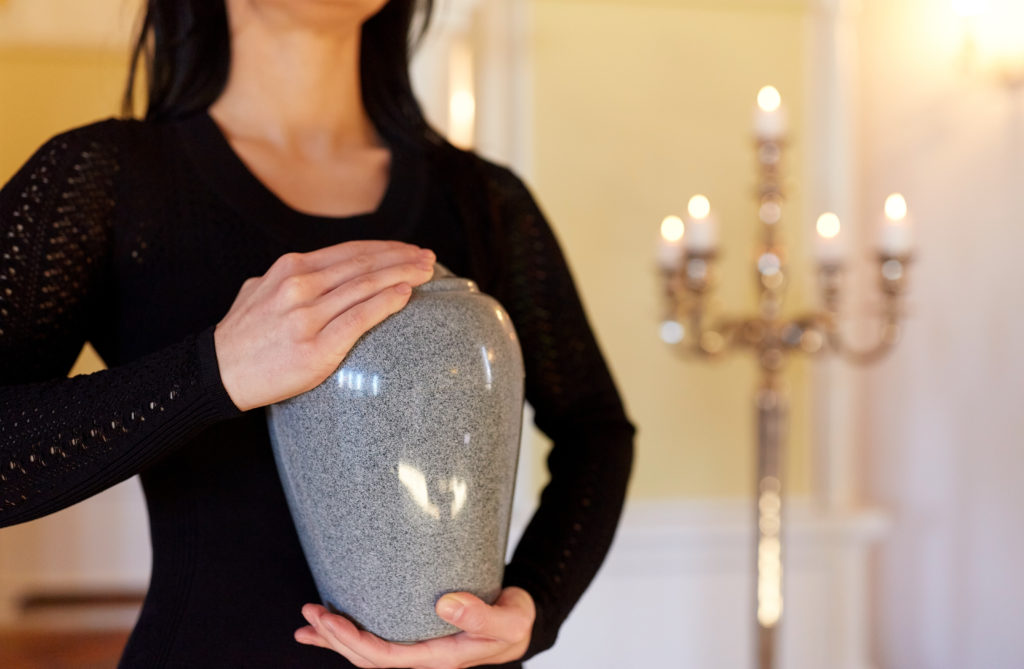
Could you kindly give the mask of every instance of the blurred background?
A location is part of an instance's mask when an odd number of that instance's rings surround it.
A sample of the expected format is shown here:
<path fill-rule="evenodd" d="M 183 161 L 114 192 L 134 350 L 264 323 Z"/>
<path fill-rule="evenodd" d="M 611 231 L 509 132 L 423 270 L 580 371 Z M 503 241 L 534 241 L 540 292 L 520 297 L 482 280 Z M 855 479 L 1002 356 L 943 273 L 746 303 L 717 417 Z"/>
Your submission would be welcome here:
<path fill-rule="evenodd" d="M 875 252 L 887 194 L 903 192 L 915 222 L 903 338 L 887 358 L 866 368 L 823 357 L 793 357 L 782 376 L 791 407 L 783 460 L 785 579 L 778 665 L 787 669 L 1015 669 L 1023 666 L 1024 558 L 1024 322 L 1011 292 L 1024 282 L 1024 4 L 1011 0 L 439 0 L 433 27 L 413 65 L 416 89 L 431 121 L 456 141 L 514 169 L 530 184 L 566 251 L 594 328 L 638 430 L 636 469 L 623 522 L 608 561 L 562 631 L 557 647 L 528 663 L 530 668 L 629 667 L 741 668 L 754 666 L 755 359 L 741 352 L 714 363 L 682 356 L 658 336 L 667 311 L 656 256 L 659 226 L 667 215 L 683 216 L 693 193 L 708 195 L 720 227 L 713 311 L 746 314 L 755 310 L 758 209 L 754 132 L 755 96 L 765 84 L 779 89 L 788 120 L 783 231 L 789 276 L 785 314 L 799 313 L 819 306 L 814 223 L 825 210 L 840 215 L 848 265 L 843 288 L 843 327 L 857 343 L 874 339 L 880 307 Z M 59 515 L 0 531 L 0 667 L 112 667 L 146 588 L 150 560 L 144 502 L 134 479 Z M 40 144 L 58 131 L 116 114 L 125 81 L 129 38 L 138 13 L 138 0 L 0 0 L 0 180 L 5 182 Z M 526 431 L 514 523 L 522 527 L 544 482 L 545 438 Z M 72 374 L 102 365 L 87 348 Z"/>

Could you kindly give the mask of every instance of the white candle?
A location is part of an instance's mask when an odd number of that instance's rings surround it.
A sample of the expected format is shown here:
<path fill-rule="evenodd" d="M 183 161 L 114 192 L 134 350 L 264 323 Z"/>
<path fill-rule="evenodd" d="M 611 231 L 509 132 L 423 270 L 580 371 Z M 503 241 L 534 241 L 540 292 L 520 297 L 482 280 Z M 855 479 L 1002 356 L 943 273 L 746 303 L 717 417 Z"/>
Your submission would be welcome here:
<path fill-rule="evenodd" d="M 913 236 L 912 221 L 908 214 L 906 201 L 901 194 L 896 193 L 889 196 L 885 204 L 885 215 L 880 236 L 879 247 L 882 253 L 889 256 L 902 256 L 909 255 L 913 244 Z"/>
<path fill-rule="evenodd" d="M 700 254 L 714 251 L 717 244 L 717 223 L 711 212 L 711 207 L 708 198 L 703 195 L 695 195 L 690 200 L 688 206 L 688 220 L 686 226 L 686 233 L 684 237 L 684 246 L 688 252 Z"/>
<path fill-rule="evenodd" d="M 661 224 L 657 255 L 659 265 L 663 270 L 670 271 L 681 269 L 683 263 L 683 242 L 685 226 L 683 221 L 679 216 L 671 215 L 665 217 Z"/>
<path fill-rule="evenodd" d="M 759 140 L 766 141 L 778 141 L 786 135 L 787 129 L 787 117 L 785 109 L 782 105 L 781 96 L 778 90 L 772 86 L 766 86 L 759 91 L 757 99 L 757 107 L 755 115 L 755 133 Z"/>
<path fill-rule="evenodd" d="M 845 246 L 843 237 L 841 233 L 841 225 L 839 217 L 834 213 L 828 212 L 823 214 L 817 219 L 816 228 L 816 242 L 815 246 L 816 256 L 821 265 L 838 265 L 843 261 L 845 254 Z"/>

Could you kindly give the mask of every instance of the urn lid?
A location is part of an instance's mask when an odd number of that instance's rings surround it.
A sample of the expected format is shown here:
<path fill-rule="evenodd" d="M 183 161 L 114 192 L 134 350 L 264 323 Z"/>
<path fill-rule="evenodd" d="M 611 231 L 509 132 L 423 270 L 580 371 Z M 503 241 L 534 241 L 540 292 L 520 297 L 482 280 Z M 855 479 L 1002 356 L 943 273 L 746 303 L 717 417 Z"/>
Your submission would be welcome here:
<path fill-rule="evenodd" d="M 456 291 L 462 291 L 478 293 L 479 289 L 475 282 L 469 279 L 458 277 L 447 268 L 439 263 L 435 263 L 433 278 L 426 283 L 414 288 L 414 293 L 426 293 Z"/>

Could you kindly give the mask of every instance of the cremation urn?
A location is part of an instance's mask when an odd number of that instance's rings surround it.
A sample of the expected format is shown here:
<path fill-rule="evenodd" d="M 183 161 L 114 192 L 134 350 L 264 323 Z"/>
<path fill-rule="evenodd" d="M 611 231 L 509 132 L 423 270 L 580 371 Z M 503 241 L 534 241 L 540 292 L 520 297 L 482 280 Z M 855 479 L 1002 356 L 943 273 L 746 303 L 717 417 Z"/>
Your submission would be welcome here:
<path fill-rule="evenodd" d="M 495 300 L 479 291 L 473 281 L 456 277 L 438 264 L 433 280 L 415 289 L 406 307 L 362 336 L 335 372 L 315 389 L 267 408 L 268 424 L 279 474 L 309 567 L 325 606 L 386 640 L 410 643 L 459 631 L 435 615 L 435 603 L 445 592 L 468 591 L 492 603 L 500 593 L 518 454 L 523 401 L 523 365 L 518 340 L 508 315 Z"/>

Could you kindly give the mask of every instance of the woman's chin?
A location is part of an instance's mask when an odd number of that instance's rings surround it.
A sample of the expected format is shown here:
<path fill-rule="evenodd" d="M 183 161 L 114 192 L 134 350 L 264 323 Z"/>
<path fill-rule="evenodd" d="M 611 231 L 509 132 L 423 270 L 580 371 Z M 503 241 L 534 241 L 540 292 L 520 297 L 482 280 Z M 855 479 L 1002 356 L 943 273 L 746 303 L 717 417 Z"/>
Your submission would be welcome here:
<path fill-rule="evenodd" d="M 388 0 L 228 0 L 229 12 L 235 15 L 246 14 L 258 16 L 294 27 L 306 27 L 318 31 L 335 31 L 360 25 L 379 11 L 386 5 Z"/>

